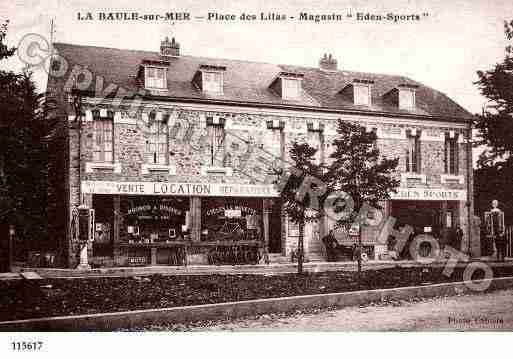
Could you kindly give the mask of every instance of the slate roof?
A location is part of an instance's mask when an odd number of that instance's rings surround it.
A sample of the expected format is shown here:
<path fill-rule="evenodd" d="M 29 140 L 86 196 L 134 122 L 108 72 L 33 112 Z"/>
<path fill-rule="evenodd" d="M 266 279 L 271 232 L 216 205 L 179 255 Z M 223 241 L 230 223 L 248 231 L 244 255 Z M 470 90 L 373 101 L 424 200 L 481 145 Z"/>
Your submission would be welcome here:
<path fill-rule="evenodd" d="M 139 85 L 136 76 L 142 60 L 169 61 L 168 80 L 168 90 L 157 94 L 165 98 L 194 101 L 213 101 L 222 103 L 246 105 L 266 105 L 276 107 L 290 107 L 313 110 L 359 112 L 374 114 L 393 115 L 440 119 L 452 121 L 469 121 L 472 115 L 444 94 L 404 76 L 387 75 L 346 71 L 342 70 L 329 72 L 317 68 L 286 65 L 279 65 L 246 61 L 187 56 L 173 57 L 161 57 L 158 52 L 141 51 L 59 43 L 54 43 L 57 52 L 67 60 L 70 72 L 74 65 L 86 66 L 95 76 L 102 76 L 104 80 L 104 89 L 108 84 L 113 83 L 126 89 L 137 91 Z M 220 95 L 205 95 L 192 84 L 192 78 L 201 65 L 224 66 L 224 93 Z M 284 100 L 269 87 L 281 71 L 304 74 L 303 83 L 304 94 L 298 101 Z M 383 100 L 383 95 L 403 84 L 416 85 L 416 108 L 410 111 L 401 109 Z M 371 107 L 354 105 L 351 99 L 339 92 L 355 79 L 363 79 L 372 81 L 372 103 Z M 67 74 L 59 79 L 49 79 L 49 90 L 59 90 L 68 78 Z M 89 90 L 94 91 L 96 81 L 93 81 Z"/>

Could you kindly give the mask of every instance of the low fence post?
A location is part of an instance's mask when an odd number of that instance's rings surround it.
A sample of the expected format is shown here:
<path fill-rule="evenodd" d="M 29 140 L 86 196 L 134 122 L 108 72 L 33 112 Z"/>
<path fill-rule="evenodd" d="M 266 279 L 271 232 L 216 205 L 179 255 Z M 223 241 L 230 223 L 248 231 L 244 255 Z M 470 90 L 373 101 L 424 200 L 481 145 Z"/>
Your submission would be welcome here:
<path fill-rule="evenodd" d="M 505 232 L 507 249 L 506 250 L 506 256 L 508 257 L 512 257 L 513 255 L 513 226 L 507 226 Z"/>

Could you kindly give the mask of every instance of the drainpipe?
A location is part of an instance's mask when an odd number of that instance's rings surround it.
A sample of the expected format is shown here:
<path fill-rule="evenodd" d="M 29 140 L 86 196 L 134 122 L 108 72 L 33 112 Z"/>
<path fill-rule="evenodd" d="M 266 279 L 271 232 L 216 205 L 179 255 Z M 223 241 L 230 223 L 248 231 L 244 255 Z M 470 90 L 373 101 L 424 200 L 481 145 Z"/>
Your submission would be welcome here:
<path fill-rule="evenodd" d="M 84 203 L 81 186 L 81 179 L 82 175 L 81 166 L 81 158 L 82 136 L 82 98 L 79 89 L 72 89 L 73 103 L 75 114 L 75 120 L 77 125 L 78 137 L 78 183 L 79 205 Z"/>
<path fill-rule="evenodd" d="M 473 169 L 472 164 L 472 124 L 470 121 L 468 125 L 467 148 L 467 203 L 466 203 L 468 215 L 468 249 L 467 251 L 470 258 L 471 256 L 472 230 L 473 220 L 471 210 L 472 197 L 473 193 L 472 188 L 472 184 L 470 179 L 474 177 L 472 173 Z"/>

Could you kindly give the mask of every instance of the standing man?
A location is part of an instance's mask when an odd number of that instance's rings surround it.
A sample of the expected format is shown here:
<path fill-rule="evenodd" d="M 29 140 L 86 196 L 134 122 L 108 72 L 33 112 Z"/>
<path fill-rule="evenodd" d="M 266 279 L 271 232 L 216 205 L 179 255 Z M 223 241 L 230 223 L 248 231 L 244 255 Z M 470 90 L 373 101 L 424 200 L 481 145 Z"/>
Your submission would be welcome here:
<path fill-rule="evenodd" d="M 485 213 L 485 219 L 487 231 L 488 236 L 492 239 L 495 245 L 498 260 L 504 261 L 505 257 L 505 252 L 506 246 L 505 237 L 504 212 L 498 208 L 498 201 L 493 199 L 492 203 L 492 207 L 491 211 Z"/>

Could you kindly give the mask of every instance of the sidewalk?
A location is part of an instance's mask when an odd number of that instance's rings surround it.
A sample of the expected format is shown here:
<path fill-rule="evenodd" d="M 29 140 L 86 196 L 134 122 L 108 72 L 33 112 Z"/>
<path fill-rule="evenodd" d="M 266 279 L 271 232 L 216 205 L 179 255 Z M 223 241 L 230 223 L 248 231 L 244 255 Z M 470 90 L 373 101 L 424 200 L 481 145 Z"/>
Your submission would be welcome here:
<path fill-rule="evenodd" d="M 42 278 L 76 278 L 99 277 L 143 276 L 152 274 L 173 275 L 193 275 L 216 274 L 252 274 L 275 275 L 297 272 L 297 263 L 270 263 L 272 264 L 244 265 L 226 265 L 216 266 L 210 265 L 172 266 L 121 267 L 99 268 L 84 271 L 73 269 L 47 268 L 18 268 L 15 273 L 0 273 L 0 280 L 22 279 L 20 272 L 29 271 L 38 273 Z M 304 272 L 343 271 L 357 271 L 357 262 L 309 262 L 304 264 Z M 362 270 L 374 270 L 398 267 L 406 268 L 427 266 L 425 264 L 410 260 L 401 261 L 369 261 L 362 264 Z M 472 262 L 480 261 L 489 263 L 494 267 L 513 266 L 513 258 L 507 258 L 505 262 L 498 262 L 487 257 L 472 260 Z M 439 261 L 428 264 L 432 267 L 442 267 L 446 265 L 446 261 Z M 459 261 L 456 266 L 465 266 L 468 262 Z"/>

